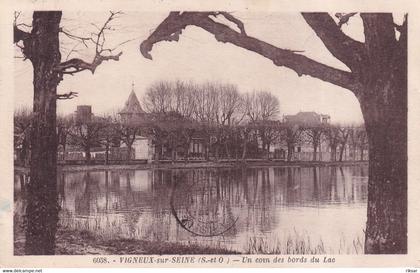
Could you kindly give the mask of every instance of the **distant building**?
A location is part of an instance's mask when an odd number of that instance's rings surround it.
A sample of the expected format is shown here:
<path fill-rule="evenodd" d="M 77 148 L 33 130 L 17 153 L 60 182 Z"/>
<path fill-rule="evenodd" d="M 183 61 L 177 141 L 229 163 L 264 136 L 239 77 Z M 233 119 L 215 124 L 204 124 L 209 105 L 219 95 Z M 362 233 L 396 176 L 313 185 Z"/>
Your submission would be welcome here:
<path fill-rule="evenodd" d="M 315 127 L 328 124 L 330 123 L 330 115 L 324 114 L 319 114 L 313 111 L 307 112 L 303 112 L 301 111 L 294 115 L 285 115 L 283 118 L 283 122 L 289 125 L 294 126 L 294 125 L 306 128 Z M 294 146 L 294 150 L 292 156 L 292 160 L 312 161 L 313 157 L 313 146 L 310 142 L 306 131 L 301 135 L 301 139 Z M 330 159 L 329 146 L 324 137 L 321 137 L 319 145 L 316 156 L 317 160 L 326 161 Z M 273 147 L 274 152 L 278 151 L 277 153 L 282 157 L 287 157 L 287 147 L 286 143 L 280 143 L 277 147 Z"/>
<path fill-rule="evenodd" d="M 135 122 L 144 121 L 146 114 L 144 110 L 143 110 L 137 97 L 134 90 L 134 83 L 132 86 L 132 90 L 123 108 L 119 113 L 122 122 Z"/>
<path fill-rule="evenodd" d="M 133 123 L 131 124 L 139 125 L 147 120 L 147 114 L 142 108 L 134 90 L 134 84 L 132 84 L 132 89 L 130 94 L 122 110 L 118 113 L 120 117 L 122 123 Z M 146 136 L 138 135 L 133 143 L 132 147 L 134 154 L 134 159 L 152 160 L 153 154 L 152 140 Z M 125 147 L 124 143 L 122 146 Z M 140 130 L 141 132 L 144 130 Z"/>
<path fill-rule="evenodd" d="M 300 112 L 294 115 L 285 115 L 283 119 L 284 122 L 289 123 L 303 125 L 311 125 L 326 124 L 330 123 L 330 116 L 328 115 L 323 114 L 319 114 L 315 112 L 311 111 L 313 112 Z"/>
<path fill-rule="evenodd" d="M 76 121 L 82 123 L 86 123 L 91 121 L 92 119 L 93 114 L 92 113 L 92 106 L 90 105 L 78 105 L 75 113 Z"/>

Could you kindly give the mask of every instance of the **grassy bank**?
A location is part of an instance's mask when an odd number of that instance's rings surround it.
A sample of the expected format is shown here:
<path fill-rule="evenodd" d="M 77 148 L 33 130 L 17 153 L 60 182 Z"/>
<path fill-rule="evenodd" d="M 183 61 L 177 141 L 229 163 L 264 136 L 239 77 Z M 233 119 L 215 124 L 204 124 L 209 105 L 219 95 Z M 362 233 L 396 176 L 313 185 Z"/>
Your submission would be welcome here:
<path fill-rule="evenodd" d="M 58 230 L 56 237 L 56 244 L 55 255 L 122 255 L 133 254 L 156 255 L 169 254 L 167 255 L 188 254 L 239 254 L 238 252 L 226 249 L 201 246 L 191 243 L 178 243 L 155 241 L 140 240 L 120 238 L 114 239 L 104 239 L 87 231 L 81 231 L 65 229 L 62 228 Z M 14 255 L 24 255 L 24 247 L 25 241 L 23 231 L 15 232 L 14 245 Z"/>
<path fill-rule="evenodd" d="M 131 254 L 156 255 L 183 255 L 206 254 L 251 254 L 268 255 L 272 254 L 281 255 L 302 255 L 341 254 L 363 254 L 364 247 L 362 238 L 355 238 L 350 242 L 346 242 L 342 237 L 338 248 L 332 249 L 326 247 L 321 239 L 316 242 L 311 240 L 309 236 L 297 233 L 291 234 L 281 239 L 277 238 L 253 237 L 249 238 L 245 247 L 243 253 L 233 250 L 223 248 L 202 246 L 195 243 L 180 243 L 157 241 L 152 241 L 122 238 L 105 239 L 90 232 L 85 230 L 81 231 L 61 228 L 57 231 L 55 255 L 127 255 Z M 14 255 L 24 255 L 24 245 L 25 241 L 23 231 L 17 232 L 15 229 L 14 246 Z"/>
<path fill-rule="evenodd" d="M 246 162 L 242 161 L 234 162 L 236 161 L 208 162 L 177 162 L 171 163 L 167 162 L 163 163 L 137 164 L 116 164 L 104 165 L 100 164 L 92 165 L 75 165 L 69 164 L 63 165 L 59 165 L 59 169 L 66 172 L 79 171 L 90 171 L 113 170 L 139 170 L 178 169 L 203 168 L 236 168 L 245 167 L 249 168 L 268 167 L 286 167 L 290 166 L 303 167 L 312 167 L 335 166 L 355 166 L 368 164 L 368 161 L 354 161 L 332 162 L 314 161 L 316 162 L 308 161 L 295 161 L 291 162 L 262 160 L 247 160 Z M 20 172 L 27 173 L 29 172 L 29 168 L 15 165 L 15 170 Z"/>
<path fill-rule="evenodd" d="M 338 246 L 333 249 L 326 247 L 322 239 L 315 241 L 311 240 L 310 236 L 304 234 L 300 234 L 295 231 L 294 233 L 288 235 L 283 238 L 277 238 L 253 237 L 249 238 L 246 247 L 245 254 L 268 254 L 291 255 L 306 255 L 310 254 L 314 255 L 327 254 L 363 254 L 364 248 L 363 239 L 357 237 L 350 242 L 345 240 L 344 237 L 341 238 Z"/>

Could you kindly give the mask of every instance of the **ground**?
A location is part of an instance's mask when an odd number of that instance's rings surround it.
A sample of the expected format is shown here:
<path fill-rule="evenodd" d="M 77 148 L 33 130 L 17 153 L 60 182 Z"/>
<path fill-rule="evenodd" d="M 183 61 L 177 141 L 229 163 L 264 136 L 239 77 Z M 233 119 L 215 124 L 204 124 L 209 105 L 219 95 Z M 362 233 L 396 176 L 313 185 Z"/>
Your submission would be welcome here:
<path fill-rule="evenodd" d="M 56 244 L 55 255 L 117 255 L 138 254 L 159 255 L 166 254 L 170 255 L 185 254 L 240 254 L 231 250 L 199 246 L 194 244 L 186 244 L 156 241 L 137 240 L 121 238 L 115 239 L 101 239 L 86 231 L 82 231 L 70 230 L 62 228 L 58 230 L 56 237 Z M 14 243 L 14 255 L 24 255 L 24 248 L 25 238 L 22 230 L 15 230 Z"/>

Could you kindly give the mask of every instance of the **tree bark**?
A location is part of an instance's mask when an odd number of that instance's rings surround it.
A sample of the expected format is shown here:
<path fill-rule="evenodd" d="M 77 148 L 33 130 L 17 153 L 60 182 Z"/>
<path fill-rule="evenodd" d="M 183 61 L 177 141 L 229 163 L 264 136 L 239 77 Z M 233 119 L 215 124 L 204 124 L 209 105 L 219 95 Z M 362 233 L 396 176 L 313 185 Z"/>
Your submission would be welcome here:
<path fill-rule="evenodd" d="M 407 89 L 403 82 L 391 82 L 384 80 L 386 86 L 380 85 L 369 94 L 361 104 L 364 115 L 369 144 L 369 171 L 368 194 L 367 222 L 365 244 L 365 254 L 377 253 L 402 254 L 407 253 L 407 111 Z M 379 90 L 395 98 L 389 100 L 384 96 L 375 96 Z"/>
<path fill-rule="evenodd" d="M 57 227 L 59 206 L 58 204 L 57 185 L 57 147 L 56 124 L 56 96 L 57 86 L 60 80 L 60 75 L 53 69 L 60 63 L 61 57 L 59 49 L 59 27 L 62 13 L 58 11 L 51 11 L 47 12 L 33 12 L 33 28 L 31 33 L 30 46 L 26 49 L 33 66 L 34 99 L 33 108 L 34 113 L 31 134 L 31 147 L 30 180 L 28 184 L 28 194 L 26 212 L 26 232 L 25 255 L 54 255 L 55 237 Z"/>

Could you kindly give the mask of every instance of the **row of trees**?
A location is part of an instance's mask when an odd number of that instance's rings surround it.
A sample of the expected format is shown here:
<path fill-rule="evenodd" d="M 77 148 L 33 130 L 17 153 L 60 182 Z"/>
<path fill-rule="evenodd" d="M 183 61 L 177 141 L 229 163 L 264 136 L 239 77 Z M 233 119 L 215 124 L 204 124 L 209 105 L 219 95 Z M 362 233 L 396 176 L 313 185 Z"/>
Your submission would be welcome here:
<path fill-rule="evenodd" d="M 108 163 L 110 151 L 111 147 L 118 147 L 124 144 L 130 151 L 136 136 L 140 134 L 140 126 L 137 124 L 128 124 L 119 122 L 115 116 L 93 117 L 91 120 L 83 122 L 77 120 L 72 116 L 59 116 L 57 119 L 57 142 L 59 146 L 59 151 L 66 155 L 68 146 L 76 147 L 85 153 L 86 162 L 90 162 L 91 158 L 91 152 L 92 148 L 102 147 L 105 148 L 105 162 Z M 16 160 L 22 164 L 27 165 L 30 157 L 30 145 L 29 140 L 31 132 L 31 123 L 32 115 L 30 111 L 25 108 L 15 112 L 14 117 L 14 141 Z M 127 153 L 127 159 L 130 160 L 131 153 Z"/>
<path fill-rule="evenodd" d="M 336 149 L 340 150 L 339 160 L 343 160 L 343 154 L 346 144 L 351 144 L 354 149 L 360 149 L 362 157 L 367 147 L 367 137 L 364 127 L 315 124 L 291 124 L 279 122 L 280 104 L 277 97 L 266 91 L 255 91 L 251 93 L 240 93 L 235 85 L 208 83 L 198 85 L 191 82 L 187 83 L 179 81 L 172 82 L 162 81 L 154 84 L 146 91 L 143 101 L 144 106 L 153 121 L 148 131 L 153 137 L 157 150 L 158 159 L 163 156 L 161 147 L 166 147 L 172 150 L 183 150 L 184 155 L 187 151 L 193 135 L 204 138 L 204 155 L 207 160 L 210 154 L 217 159 L 221 157 L 228 158 L 269 157 L 270 147 L 274 144 L 283 144 L 287 146 L 287 159 L 291 161 L 295 147 L 308 143 L 313 145 L 313 159 L 316 160 L 316 153 L 321 143 L 326 141 L 331 145 L 331 149 L 334 154 L 332 160 L 336 160 Z"/>
<path fill-rule="evenodd" d="M 170 158 L 174 160 L 180 157 L 198 156 L 189 152 L 193 138 L 198 138 L 203 148 L 200 157 L 221 159 L 269 158 L 272 145 L 276 144 L 287 148 L 287 160 L 292 161 L 295 148 L 306 144 L 312 146 L 313 160 L 318 160 L 317 156 L 321 143 L 329 143 L 332 161 L 342 161 L 346 145 L 351 147 L 354 161 L 357 148 L 360 152 L 363 161 L 363 154 L 367 147 L 367 136 L 363 127 L 333 125 L 329 124 L 298 124 L 279 121 L 279 100 L 269 92 L 263 91 L 241 94 L 235 85 L 207 83 L 199 85 L 191 82 L 187 83 L 179 81 L 172 82 L 162 81 L 154 84 L 148 88 L 143 98 L 143 104 L 148 114 L 129 119 L 121 119 L 117 114 L 98 117 L 83 122 L 71 116 L 59 117 L 57 121 L 57 141 L 64 155 L 68 145 L 75 146 L 84 152 L 87 163 L 91 158 L 91 149 L 95 147 L 105 147 L 105 163 L 109 161 L 110 148 L 123 144 L 128 148 L 125 159 L 130 160 L 132 155 L 132 146 L 137 136 L 142 135 L 152 139 L 155 147 L 155 159 Z M 15 146 L 19 161 L 24 163 L 28 162 L 31 112 L 25 108 L 15 112 Z"/>

